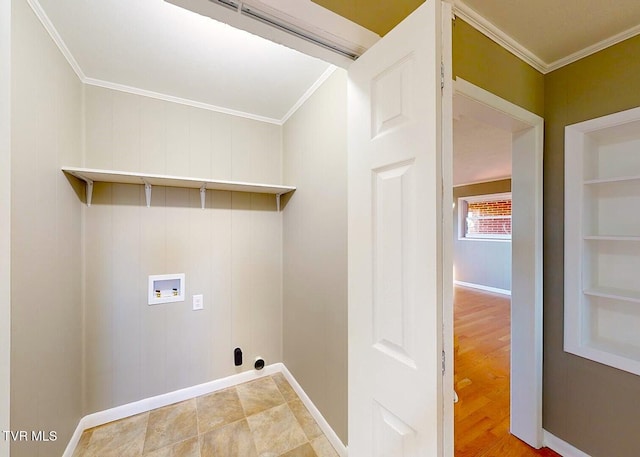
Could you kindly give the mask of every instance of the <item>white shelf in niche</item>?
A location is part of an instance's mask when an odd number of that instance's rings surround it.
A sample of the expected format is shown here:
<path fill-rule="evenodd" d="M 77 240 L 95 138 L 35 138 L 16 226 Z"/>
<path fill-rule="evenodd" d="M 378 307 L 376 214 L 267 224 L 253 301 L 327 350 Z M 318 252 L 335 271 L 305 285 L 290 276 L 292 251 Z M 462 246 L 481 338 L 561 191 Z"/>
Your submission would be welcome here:
<path fill-rule="evenodd" d="M 635 291 L 623 289 L 608 287 L 595 287 L 584 290 L 584 294 L 590 296 L 594 296 L 616 300 L 627 301 L 629 302 L 640 303 L 640 291 Z"/>
<path fill-rule="evenodd" d="M 626 236 L 604 235 L 589 235 L 584 237 L 585 240 L 606 241 L 640 241 L 640 236 Z"/>
<path fill-rule="evenodd" d="M 633 176 L 624 176 L 609 178 L 604 178 L 592 179 L 584 181 L 584 185 L 593 185 L 611 183 L 619 182 L 632 181 L 640 180 L 640 175 L 635 175 Z"/>
<path fill-rule="evenodd" d="M 568 126 L 565 130 L 565 247 L 564 348 L 567 352 L 639 375 L 640 369 L 640 285 L 636 272 L 640 271 L 640 193 L 640 107 Z"/>
<path fill-rule="evenodd" d="M 145 185 L 147 208 L 150 204 L 152 186 L 159 186 L 185 188 L 200 189 L 201 199 L 201 205 L 204 210 L 205 204 L 206 190 L 213 190 L 270 194 L 275 195 L 278 211 L 280 207 L 280 196 L 295 191 L 297 187 L 272 184 L 217 180 L 202 178 L 153 174 L 73 167 L 62 167 L 62 171 L 86 182 L 87 206 L 91 206 L 93 183 L 97 182 Z"/>

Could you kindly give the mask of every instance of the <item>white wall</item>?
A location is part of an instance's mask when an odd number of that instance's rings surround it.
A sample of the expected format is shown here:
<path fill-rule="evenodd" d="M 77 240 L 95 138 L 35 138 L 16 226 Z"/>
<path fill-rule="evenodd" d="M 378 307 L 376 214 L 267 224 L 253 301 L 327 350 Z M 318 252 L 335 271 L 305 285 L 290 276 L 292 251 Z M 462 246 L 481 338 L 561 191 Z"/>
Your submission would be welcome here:
<path fill-rule="evenodd" d="M 336 71 L 284 125 L 284 183 L 299 187 L 284 209 L 284 362 L 343 441 L 347 442 L 347 190 L 347 151 L 346 72 L 340 69 Z"/>
<path fill-rule="evenodd" d="M 261 355 L 267 363 L 282 362 L 282 213 L 276 212 L 274 196 L 208 191 L 206 210 L 201 210 L 199 190 L 154 187 L 151 208 L 146 208 L 143 186 L 96 184 L 92 206 L 85 209 L 86 285 L 85 318 L 85 414 L 215 379 L 235 372 L 232 348 L 242 346 L 245 356 L 243 370 L 252 369 L 254 357 Z M 280 183 L 282 176 L 282 127 L 93 86 L 85 86 L 86 137 L 85 167 L 247 181 Z M 147 306 L 147 275 L 149 274 L 186 273 L 186 302 Z M 205 310 L 191 311 L 191 295 L 204 294 Z"/>
<path fill-rule="evenodd" d="M 10 121 L 11 117 L 11 109 L 10 105 L 11 91 L 10 71 L 0 71 L 0 254 L 0 282 L 6 285 L 0 291 L 0 430 L 9 430 L 10 414 L 10 372 L 11 288 L 10 254 L 11 246 L 11 133 Z M 11 68 L 11 0 L 0 0 L 0 68 L 6 69 Z M 9 442 L 5 440 L 0 440 L 0 455 L 9 455 Z"/>
<path fill-rule="evenodd" d="M 483 286 L 511 291 L 511 242 L 498 241 L 460 240 L 458 236 L 458 198 L 462 197 L 507 192 L 511 192 L 511 181 L 507 179 L 498 181 L 455 187 L 453 193 L 455 205 L 453 218 L 454 224 L 454 256 L 455 280 Z"/>
<path fill-rule="evenodd" d="M 81 270 L 81 204 L 73 187 L 59 169 L 63 164 L 79 165 L 81 160 L 81 129 L 82 85 L 58 49 L 24 0 L 14 0 L 12 4 L 11 115 L 11 348 L 11 430 L 57 431 L 59 438 L 56 442 L 29 442 L 11 443 L 11 457 L 43 457 L 61 455 L 81 416 L 82 335 Z"/>

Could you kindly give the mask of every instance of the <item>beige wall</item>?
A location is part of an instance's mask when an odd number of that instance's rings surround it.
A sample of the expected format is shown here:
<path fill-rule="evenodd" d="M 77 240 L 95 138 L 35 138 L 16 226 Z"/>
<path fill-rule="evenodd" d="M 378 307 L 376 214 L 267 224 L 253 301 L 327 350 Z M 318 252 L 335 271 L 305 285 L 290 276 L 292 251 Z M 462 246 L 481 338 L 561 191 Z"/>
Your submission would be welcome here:
<path fill-rule="evenodd" d="M 640 421 L 637 406 L 640 395 L 640 377 L 563 352 L 564 272 L 563 244 L 564 230 L 564 129 L 566 125 L 640 106 L 640 37 L 635 37 L 546 75 L 545 114 L 544 199 L 544 362 L 544 427 L 552 433 L 595 457 L 627 457 L 640 455 L 640 440 L 638 436 Z"/>
<path fill-rule="evenodd" d="M 345 444 L 347 439 L 347 201 L 346 72 L 338 69 L 284 125 L 284 178 L 286 184 L 295 185 L 299 188 L 288 203 L 284 211 L 284 361 Z"/>
<path fill-rule="evenodd" d="M 252 369 L 254 358 L 259 354 L 269 363 L 282 361 L 282 213 L 276 212 L 274 196 L 207 191 L 207 209 L 201 210 L 198 189 L 153 188 L 151 208 L 146 208 L 143 186 L 96 184 L 92 207 L 85 209 L 86 283 L 85 320 L 85 414 L 233 374 L 233 347 L 242 346 L 246 358 L 242 370 Z M 89 167 L 246 181 L 281 183 L 282 163 L 282 130 L 280 126 L 86 85 L 86 132 L 85 165 Z M 149 274 L 186 273 L 186 302 L 147 306 L 147 279 Z M 191 310 L 191 295 L 204 294 L 204 311 Z"/>
<path fill-rule="evenodd" d="M 81 204 L 73 188 L 60 169 L 63 164 L 79 166 L 81 158 L 81 83 L 24 0 L 13 0 L 12 24 L 11 177 L 12 182 L 11 245 L 12 257 L 11 306 L 11 430 L 32 430 L 57 431 L 59 438 L 56 442 L 13 443 L 11 447 L 11 457 L 60 456 L 81 416 L 82 333 L 81 276 Z"/>

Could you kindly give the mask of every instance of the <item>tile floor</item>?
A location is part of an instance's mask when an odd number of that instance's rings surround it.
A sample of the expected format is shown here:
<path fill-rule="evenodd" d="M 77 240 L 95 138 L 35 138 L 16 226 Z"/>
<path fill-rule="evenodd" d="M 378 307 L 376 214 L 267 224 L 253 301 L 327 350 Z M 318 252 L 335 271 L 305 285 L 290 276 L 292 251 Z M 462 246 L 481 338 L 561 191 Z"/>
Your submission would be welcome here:
<path fill-rule="evenodd" d="M 328 440 L 282 374 L 278 373 L 203 396 L 164 407 L 87 430 L 82 435 L 72 457 L 339 457 Z"/>

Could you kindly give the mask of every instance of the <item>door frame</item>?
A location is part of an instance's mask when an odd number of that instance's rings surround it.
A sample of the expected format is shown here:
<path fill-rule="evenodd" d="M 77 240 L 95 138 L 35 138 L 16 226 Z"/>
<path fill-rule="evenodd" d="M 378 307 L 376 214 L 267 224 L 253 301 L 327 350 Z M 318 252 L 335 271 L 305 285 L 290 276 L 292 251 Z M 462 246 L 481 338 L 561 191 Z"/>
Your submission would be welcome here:
<path fill-rule="evenodd" d="M 513 134 L 512 165 L 512 188 L 514 208 L 525 205 L 529 220 L 519 232 L 527 251 L 534 255 L 517 255 L 512 252 L 512 305 L 517 300 L 518 306 L 511 306 L 511 373 L 510 432 L 536 449 L 543 446 L 542 409 L 543 333 L 543 267 L 542 263 L 543 249 L 542 243 L 543 217 L 543 175 L 544 119 L 461 78 L 455 78 L 453 93 L 469 105 L 475 116 L 486 123 L 488 119 Z M 453 355 L 453 299 L 445 295 L 443 316 L 446 352 Z M 444 259 L 443 271 L 453 271 L 453 254 L 449 249 Z M 445 212 L 443 230 L 452 227 L 452 212 Z M 450 418 L 445 407 L 445 420 L 453 425 L 453 413 Z M 446 381 L 446 386 L 453 391 L 452 375 Z M 446 368 L 453 371 L 453 360 Z M 445 393 L 445 400 L 449 398 L 449 393 Z"/>
<path fill-rule="evenodd" d="M 0 73 L 0 229 L 0 279 L 4 285 L 0 294 L 0 430 L 10 430 L 10 371 L 11 303 L 11 152 L 11 103 L 11 0 L 0 0 L 0 66 L 7 70 Z M 10 440 L 0 440 L 0 454 L 9 456 Z"/>

